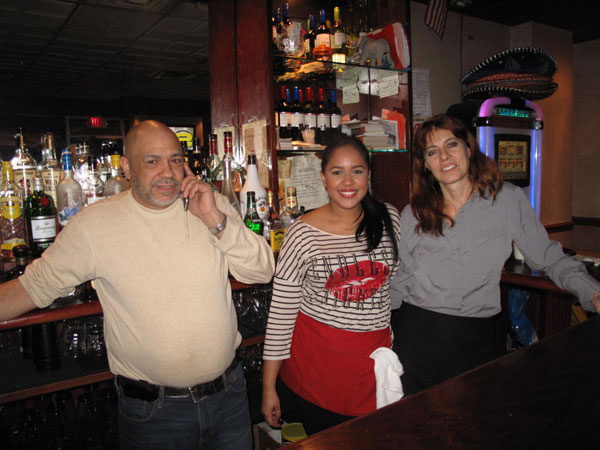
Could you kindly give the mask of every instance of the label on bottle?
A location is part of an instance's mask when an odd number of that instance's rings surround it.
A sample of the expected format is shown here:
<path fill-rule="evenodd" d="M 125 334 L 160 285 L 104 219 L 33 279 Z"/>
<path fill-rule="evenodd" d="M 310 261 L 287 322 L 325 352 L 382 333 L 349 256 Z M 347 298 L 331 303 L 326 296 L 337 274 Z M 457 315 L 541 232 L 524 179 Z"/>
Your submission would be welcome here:
<path fill-rule="evenodd" d="M 316 114 L 312 113 L 306 113 L 304 119 L 304 123 L 306 128 L 316 128 L 317 126 L 317 118 Z"/>
<path fill-rule="evenodd" d="M 31 237 L 34 242 L 45 242 L 50 240 L 54 240 L 56 236 L 56 220 L 54 216 L 39 216 L 30 218 L 31 230 Z"/>
<path fill-rule="evenodd" d="M 346 41 L 346 37 L 344 32 L 340 31 L 336 31 L 334 35 L 334 46 L 335 48 L 340 49 L 345 42 Z"/>
<path fill-rule="evenodd" d="M 318 47 L 322 45 L 326 47 L 330 47 L 331 43 L 331 39 L 329 34 L 327 33 L 321 33 L 316 35 L 315 47 Z"/>
<path fill-rule="evenodd" d="M 12 250 L 15 246 L 22 245 L 26 245 L 26 243 L 24 239 L 20 237 L 14 236 L 16 237 L 5 239 L 2 242 L 2 250 L 4 251 L 8 251 L 12 252 Z"/>
<path fill-rule="evenodd" d="M 331 124 L 331 117 L 329 114 L 323 113 L 325 114 L 318 114 L 317 117 L 317 127 L 320 129 L 326 128 L 330 128 Z"/>
<path fill-rule="evenodd" d="M 331 128 L 340 128 L 341 126 L 341 115 L 337 114 L 331 114 Z"/>
<path fill-rule="evenodd" d="M 270 233 L 270 245 L 273 251 L 279 251 L 282 245 L 284 238 L 286 230 L 287 229 L 279 228 L 281 229 L 271 230 Z"/>
<path fill-rule="evenodd" d="M 306 58 L 310 58 L 311 52 L 310 43 L 310 39 L 308 38 L 307 37 L 304 41 L 304 54 Z"/>
<path fill-rule="evenodd" d="M 62 210 L 58 212 L 58 217 L 59 223 L 62 227 L 66 226 L 69 220 L 82 209 L 77 206 L 73 206 L 75 207 L 66 207 Z"/>
<path fill-rule="evenodd" d="M 2 217 L 6 219 L 13 220 L 19 218 L 21 215 L 21 199 L 17 196 L 8 196 L 0 199 L 2 212 Z"/>
<path fill-rule="evenodd" d="M 56 168 L 50 168 L 48 169 L 43 169 L 41 173 L 42 181 L 43 179 L 44 192 L 52 197 L 55 205 L 57 205 L 56 188 L 60 180 L 61 171 Z"/>
<path fill-rule="evenodd" d="M 22 187 L 23 191 L 28 195 L 32 193 L 33 181 L 37 174 L 37 170 L 35 168 L 31 169 L 14 169 L 14 182 Z"/>
<path fill-rule="evenodd" d="M 280 112 L 279 115 L 279 126 L 282 127 L 287 127 L 289 124 L 291 127 L 292 121 L 292 114 L 289 112 Z"/>
<path fill-rule="evenodd" d="M 266 200 L 266 196 L 264 197 L 261 196 L 256 199 L 256 209 L 259 216 L 261 220 L 265 219 L 268 213 L 268 205 Z"/>
<path fill-rule="evenodd" d="M 296 127 L 296 128 L 304 125 L 304 113 L 298 112 L 296 112 L 292 114 L 292 127 Z"/>

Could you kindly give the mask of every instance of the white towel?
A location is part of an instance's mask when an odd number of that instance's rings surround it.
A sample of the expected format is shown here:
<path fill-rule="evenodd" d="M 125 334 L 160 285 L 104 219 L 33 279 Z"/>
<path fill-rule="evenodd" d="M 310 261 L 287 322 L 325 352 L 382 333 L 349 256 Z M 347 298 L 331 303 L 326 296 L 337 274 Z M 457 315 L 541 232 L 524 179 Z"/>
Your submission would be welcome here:
<path fill-rule="evenodd" d="M 376 380 L 376 403 L 378 409 L 384 406 L 388 405 L 401 399 L 404 395 L 400 377 L 403 373 L 403 367 L 398 358 L 395 352 L 388 348 L 384 347 L 380 347 L 373 351 L 370 356 L 374 361 L 374 369 Z"/>

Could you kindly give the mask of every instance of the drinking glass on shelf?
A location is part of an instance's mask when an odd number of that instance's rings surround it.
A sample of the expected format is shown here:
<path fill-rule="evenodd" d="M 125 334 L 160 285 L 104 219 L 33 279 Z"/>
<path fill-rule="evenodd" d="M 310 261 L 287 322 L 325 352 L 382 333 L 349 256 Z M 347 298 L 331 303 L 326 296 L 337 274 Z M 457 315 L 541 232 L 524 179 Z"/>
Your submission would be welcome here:
<path fill-rule="evenodd" d="M 100 318 L 94 318 L 86 321 L 85 334 L 85 351 L 87 355 L 99 357 L 105 355 L 105 348 L 103 332 L 102 319 Z"/>
<path fill-rule="evenodd" d="M 85 329 L 86 331 L 85 323 L 79 319 L 70 319 L 63 322 L 61 337 L 64 355 L 74 358 L 80 358 L 86 354 L 86 344 Z"/>

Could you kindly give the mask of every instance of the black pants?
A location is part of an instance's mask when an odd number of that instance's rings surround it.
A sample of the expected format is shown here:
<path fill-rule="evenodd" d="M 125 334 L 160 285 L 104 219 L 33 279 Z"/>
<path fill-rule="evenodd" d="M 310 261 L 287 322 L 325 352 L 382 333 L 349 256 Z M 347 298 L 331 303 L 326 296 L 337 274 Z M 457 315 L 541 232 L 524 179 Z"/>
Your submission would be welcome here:
<path fill-rule="evenodd" d="M 393 350 L 397 353 L 404 370 L 402 382 L 405 395 L 413 394 L 479 366 L 496 358 L 497 352 L 495 333 L 495 318 L 478 318 L 462 317 L 437 313 L 405 303 L 393 314 L 392 324 L 394 339 Z"/>
<path fill-rule="evenodd" d="M 344 422 L 353 418 L 353 416 L 349 416 L 338 414 L 322 408 L 315 404 L 306 400 L 295 393 L 280 380 L 277 381 L 277 389 L 281 404 L 283 418 L 287 422 L 301 422 L 307 434 L 311 435 L 319 432 Z"/>

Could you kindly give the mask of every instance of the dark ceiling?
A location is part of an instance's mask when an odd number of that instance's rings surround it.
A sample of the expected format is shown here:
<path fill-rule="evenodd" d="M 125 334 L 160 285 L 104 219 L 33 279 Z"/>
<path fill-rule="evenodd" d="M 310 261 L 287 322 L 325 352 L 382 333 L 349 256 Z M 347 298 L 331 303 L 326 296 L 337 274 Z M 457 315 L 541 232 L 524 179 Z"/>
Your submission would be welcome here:
<path fill-rule="evenodd" d="M 0 96 L 20 97 L 25 96 L 109 100 L 125 96 L 160 99 L 209 100 L 208 55 L 208 0 L 0 0 Z M 509 25 L 533 21 L 572 31 L 575 43 L 600 38 L 600 1 L 502 0 L 461 0 L 468 5 L 462 9 L 451 5 L 451 10 Z M 458 0 L 450 0 L 452 5 Z"/>
<path fill-rule="evenodd" d="M 164 99 L 207 100 L 209 95 L 208 66 L 208 7 L 206 2 L 187 0 L 0 0 L 0 96 L 20 97 L 27 96 L 108 100 L 125 96 Z"/>
<path fill-rule="evenodd" d="M 554 0 L 449 0 L 451 11 L 511 26 L 531 21 L 567 30 L 573 32 L 573 42 L 578 43 L 600 38 L 600 0 L 564 0 L 560 1 Z M 428 4 L 428 0 L 416 0 L 422 3 Z M 464 7 L 456 6 L 462 3 Z"/>

